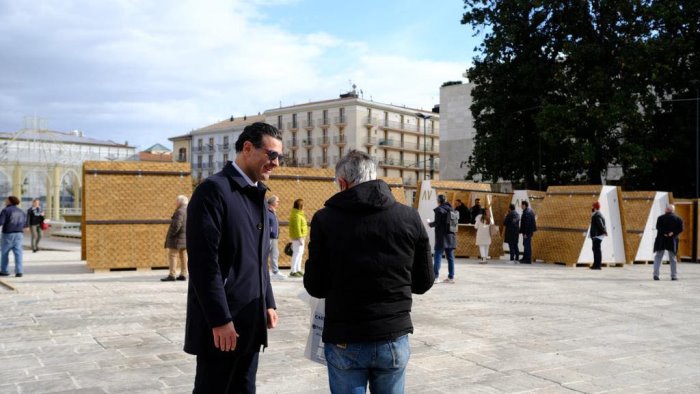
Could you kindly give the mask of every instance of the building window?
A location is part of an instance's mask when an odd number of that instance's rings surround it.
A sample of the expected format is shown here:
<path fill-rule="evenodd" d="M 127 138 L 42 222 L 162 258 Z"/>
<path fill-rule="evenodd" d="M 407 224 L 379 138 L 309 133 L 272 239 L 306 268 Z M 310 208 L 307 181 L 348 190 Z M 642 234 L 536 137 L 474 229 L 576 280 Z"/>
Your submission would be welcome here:
<path fill-rule="evenodd" d="M 198 139 L 198 147 L 200 147 L 200 149 L 203 145 L 203 139 L 199 138 L 201 139 Z"/>
<path fill-rule="evenodd" d="M 283 129 L 282 122 L 282 117 L 283 116 L 279 115 L 277 117 L 277 126 L 278 130 L 282 130 Z"/>
<path fill-rule="evenodd" d="M 329 124 L 328 115 L 328 110 L 323 110 L 323 123 L 324 125 L 328 125 Z"/>
<path fill-rule="evenodd" d="M 223 155 L 223 164 L 225 165 L 229 160 L 229 155 L 230 154 L 226 153 L 224 154 Z"/>
<path fill-rule="evenodd" d="M 292 128 L 297 128 L 297 114 L 292 114 Z"/>
<path fill-rule="evenodd" d="M 187 161 L 187 151 L 185 147 L 179 149 L 178 157 L 178 161 L 180 162 L 184 162 Z"/>

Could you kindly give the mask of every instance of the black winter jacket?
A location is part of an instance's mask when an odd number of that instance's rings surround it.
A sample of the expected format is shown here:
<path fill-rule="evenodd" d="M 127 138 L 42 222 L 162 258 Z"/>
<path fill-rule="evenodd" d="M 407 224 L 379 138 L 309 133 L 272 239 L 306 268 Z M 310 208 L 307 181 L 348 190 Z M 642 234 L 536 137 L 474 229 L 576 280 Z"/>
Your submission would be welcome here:
<path fill-rule="evenodd" d="M 447 201 L 434 209 L 434 221 L 430 222 L 430 227 L 435 227 L 435 250 L 450 249 L 456 249 L 456 238 L 455 233 L 449 233 L 449 213 L 453 210 L 451 206 Z"/>
<path fill-rule="evenodd" d="M 597 211 L 592 214 L 591 218 L 591 222 L 590 226 L 589 235 L 590 238 L 596 237 L 602 235 L 607 235 L 606 225 L 604 217 L 600 211 Z"/>
<path fill-rule="evenodd" d="M 432 287 L 434 276 L 430 255 L 430 247 L 427 233 L 417 212 L 413 209 L 395 201 L 386 183 L 380 180 L 362 183 L 342 192 L 337 193 L 326 202 L 324 207 L 313 216 L 310 235 L 309 252 L 304 279 L 304 286 L 310 295 L 326 299 L 326 314 L 324 322 L 323 342 L 336 344 L 394 339 L 414 331 L 410 315 L 412 304 L 412 293 L 422 294 Z"/>

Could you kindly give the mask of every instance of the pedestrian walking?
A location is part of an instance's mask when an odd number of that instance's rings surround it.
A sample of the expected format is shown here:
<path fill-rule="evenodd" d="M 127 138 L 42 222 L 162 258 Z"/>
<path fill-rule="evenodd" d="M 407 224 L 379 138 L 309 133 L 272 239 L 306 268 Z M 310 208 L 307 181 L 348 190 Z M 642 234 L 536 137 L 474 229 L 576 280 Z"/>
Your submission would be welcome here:
<path fill-rule="evenodd" d="M 675 206 L 672 204 L 668 204 L 665 209 L 665 213 L 657 218 L 656 229 L 657 233 L 654 244 L 654 248 L 655 256 L 654 263 L 653 280 L 660 280 L 660 266 L 664 253 L 668 253 L 671 270 L 671 280 L 678 280 L 677 269 L 677 255 L 679 239 L 679 234 L 683 232 L 684 228 L 683 220 L 675 214 Z"/>
<path fill-rule="evenodd" d="M 601 247 L 603 239 L 607 235 L 605 219 L 600 211 L 600 203 L 597 201 L 592 204 L 592 211 L 589 235 L 592 241 L 592 249 L 594 258 L 594 262 L 590 269 L 597 270 L 602 270 L 602 251 Z"/>
<path fill-rule="evenodd" d="M 42 238 L 42 224 L 45 219 L 45 214 L 40 205 L 40 200 L 36 197 L 32 202 L 32 206 L 28 209 L 27 214 L 27 218 L 31 236 L 31 244 L 32 252 L 34 253 L 38 252 L 39 248 L 39 243 Z"/>
<path fill-rule="evenodd" d="M 487 264 L 489 257 L 489 250 L 491 242 L 491 220 L 488 211 L 485 210 L 483 214 L 477 216 L 475 225 L 476 231 L 476 235 L 475 244 L 479 247 L 480 255 L 480 264 Z"/>
<path fill-rule="evenodd" d="M 519 254 L 519 239 L 520 215 L 517 213 L 515 204 L 510 204 L 508 212 L 503 221 L 505 242 L 507 243 L 509 247 L 510 263 L 514 264 L 518 262 Z"/>
<path fill-rule="evenodd" d="M 289 234 L 292 245 L 293 254 L 292 257 L 290 277 L 301 277 L 305 274 L 301 270 L 301 265 L 305 247 L 305 239 L 308 234 L 308 226 L 303 209 L 304 205 L 304 199 L 298 199 L 294 201 L 293 209 L 291 210 L 289 222 Z"/>
<path fill-rule="evenodd" d="M 0 213 L 0 225 L 2 228 L 2 237 L 0 241 L 1 247 L 0 276 L 9 276 L 9 252 L 13 251 L 15 266 L 15 277 L 23 277 L 23 251 L 22 246 L 24 229 L 27 224 L 26 213 L 19 208 L 20 200 L 15 196 L 9 196 L 5 201 L 6 206 Z"/>
<path fill-rule="evenodd" d="M 187 266 L 188 260 L 186 246 L 186 227 L 188 198 L 182 194 L 176 197 L 175 204 L 176 208 L 171 218 L 171 222 L 166 235 L 165 247 L 168 252 L 169 275 L 160 281 L 185 281 L 187 278 L 188 270 Z M 176 274 L 179 267 L 179 275 Z"/>
<path fill-rule="evenodd" d="M 270 251 L 269 253 L 270 257 L 269 262 L 271 273 L 271 279 L 284 280 L 285 276 L 279 273 L 279 223 L 276 214 L 276 210 L 279 205 L 279 200 L 278 196 L 274 195 L 267 199 L 267 211 L 269 223 L 270 235 Z"/>
<path fill-rule="evenodd" d="M 450 204 L 444 195 L 438 195 L 437 203 L 438 205 L 434 210 L 434 220 L 428 222 L 429 226 L 435 228 L 434 263 L 434 270 L 435 282 L 439 281 L 439 272 L 441 267 L 442 255 L 445 254 L 448 264 L 448 276 L 442 282 L 453 284 L 455 276 L 454 255 L 454 251 L 456 247 L 456 235 L 455 237 L 456 226 L 450 229 L 450 214 L 453 210 Z"/>

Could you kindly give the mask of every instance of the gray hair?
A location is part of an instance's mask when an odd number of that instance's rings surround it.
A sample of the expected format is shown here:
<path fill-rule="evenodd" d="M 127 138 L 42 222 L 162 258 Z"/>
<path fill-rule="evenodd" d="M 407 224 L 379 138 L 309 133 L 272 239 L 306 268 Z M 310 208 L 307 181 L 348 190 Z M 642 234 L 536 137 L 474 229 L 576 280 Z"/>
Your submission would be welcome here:
<path fill-rule="evenodd" d="M 273 195 L 267 199 L 267 204 L 269 205 L 273 205 L 277 202 L 279 198 L 275 195 Z"/>
<path fill-rule="evenodd" d="M 667 212 L 675 212 L 675 205 L 673 204 L 667 204 L 666 209 Z"/>
<path fill-rule="evenodd" d="M 177 201 L 178 205 L 182 206 L 186 206 L 188 204 L 189 200 L 185 195 L 178 195 L 176 199 L 177 199 Z"/>
<path fill-rule="evenodd" d="M 370 156 L 366 153 L 355 150 L 351 150 L 348 154 L 340 159 L 336 165 L 336 178 L 341 177 L 345 179 L 349 184 L 351 186 L 376 179 L 376 165 Z"/>

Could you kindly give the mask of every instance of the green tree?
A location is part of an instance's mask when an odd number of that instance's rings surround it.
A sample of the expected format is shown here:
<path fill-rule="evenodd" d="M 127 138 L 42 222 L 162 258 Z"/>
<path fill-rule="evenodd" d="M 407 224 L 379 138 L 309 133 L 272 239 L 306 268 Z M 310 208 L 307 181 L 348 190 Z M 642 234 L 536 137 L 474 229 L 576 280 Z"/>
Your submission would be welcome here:
<path fill-rule="evenodd" d="M 697 64 L 700 1 L 605 0 L 571 1 L 466 0 L 462 23 L 487 32 L 467 76 L 474 83 L 472 112 L 476 130 L 474 153 L 470 158 L 471 174 L 482 174 L 486 180 L 509 179 L 528 188 L 541 184 L 600 183 L 609 164 L 622 166 L 625 174 L 622 183 L 631 188 L 658 188 L 661 183 L 678 192 L 685 190 L 689 180 L 687 173 L 675 178 L 665 176 L 672 162 L 687 164 L 688 152 L 687 133 L 689 122 L 688 104 L 681 110 L 680 103 L 667 100 L 690 95 L 688 80 L 700 78 Z M 668 148 L 660 141 L 679 142 L 678 146 Z"/>

